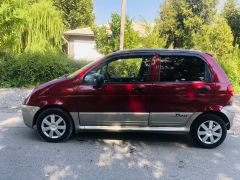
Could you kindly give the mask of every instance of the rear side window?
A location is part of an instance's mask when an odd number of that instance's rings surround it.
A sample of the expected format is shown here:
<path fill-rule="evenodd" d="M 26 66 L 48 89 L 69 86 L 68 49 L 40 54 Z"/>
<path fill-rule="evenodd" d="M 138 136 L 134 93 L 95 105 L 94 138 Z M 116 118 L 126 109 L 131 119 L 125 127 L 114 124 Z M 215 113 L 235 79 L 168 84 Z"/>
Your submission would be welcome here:
<path fill-rule="evenodd" d="M 176 82 L 197 81 L 207 81 L 207 82 L 211 81 L 211 74 L 209 70 L 208 66 L 204 61 L 199 58 L 195 57 L 181 56 L 162 56 L 161 58 L 160 79 L 161 82 Z"/>

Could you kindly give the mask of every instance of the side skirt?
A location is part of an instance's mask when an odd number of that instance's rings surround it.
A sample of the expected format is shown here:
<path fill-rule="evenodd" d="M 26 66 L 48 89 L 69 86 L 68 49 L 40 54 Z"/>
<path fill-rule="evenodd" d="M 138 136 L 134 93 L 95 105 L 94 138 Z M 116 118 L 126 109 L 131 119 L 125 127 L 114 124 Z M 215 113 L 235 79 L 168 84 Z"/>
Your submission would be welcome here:
<path fill-rule="evenodd" d="M 113 126 L 79 126 L 78 129 L 78 131 L 100 131 L 117 132 L 128 132 L 132 131 L 153 132 L 163 132 L 168 133 L 166 132 L 183 133 L 187 133 L 189 132 L 189 128 L 185 127 L 131 127 Z"/>
<path fill-rule="evenodd" d="M 192 114 L 189 118 L 187 122 L 181 126 L 180 127 L 178 123 L 177 125 L 179 126 L 176 126 L 176 124 L 171 126 L 161 126 L 163 127 L 149 126 L 147 128 L 147 125 L 143 126 L 136 126 L 138 125 L 132 126 L 126 126 L 122 125 L 122 126 L 117 125 L 107 126 L 106 125 L 100 126 L 90 126 L 82 125 L 80 124 L 80 120 L 79 113 L 75 112 L 71 112 L 70 114 L 71 114 L 75 128 L 75 132 L 84 131 L 101 131 L 120 132 L 139 131 L 151 132 L 178 133 L 189 133 L 192 122 L 201 114 L 201 112 L 197 112 Z"/>

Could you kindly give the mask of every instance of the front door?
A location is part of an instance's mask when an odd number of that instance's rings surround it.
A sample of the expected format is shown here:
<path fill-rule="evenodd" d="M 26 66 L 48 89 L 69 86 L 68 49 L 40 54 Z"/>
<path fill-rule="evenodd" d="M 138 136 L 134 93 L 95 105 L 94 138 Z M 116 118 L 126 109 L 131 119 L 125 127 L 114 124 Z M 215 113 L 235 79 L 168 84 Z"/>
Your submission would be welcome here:
<path fill-rule="evenodd" d="M 149 110 L 149 96 L 151 92 L 152 86 L 149 76 L 149 72 L 152 56 L 141 56 L 130 55 L 126 56 L 120 57 L 110 59 L 96 68 L 86 74 L 81 85 L 79 86 L 78 97 L 78 103 L 80 123 L 81 126 L 148 126 Z M 98 74 L 103 75 L 104 83 L 99 87 L 95 86 L 94 78 Z"/>
<path fill-rule="evenodd" d="M 150 98 L 151 100 L 150 118 L 149 122 L 150 126 L 180 127 L 185 125 L 189 119 L 195 115 L 200 113 L 206 111 L 206 107 L 211 103 L 211 97 L 213 97 L 215 84 L 211 82 L 211 74 L 208 66 L 206 62 L 198 57 L 186 56 L 178 56 L 170 55 L 168 56 L 161 56 L 160 65 L 160 73 L 158 79 L 154 84 Z"/>

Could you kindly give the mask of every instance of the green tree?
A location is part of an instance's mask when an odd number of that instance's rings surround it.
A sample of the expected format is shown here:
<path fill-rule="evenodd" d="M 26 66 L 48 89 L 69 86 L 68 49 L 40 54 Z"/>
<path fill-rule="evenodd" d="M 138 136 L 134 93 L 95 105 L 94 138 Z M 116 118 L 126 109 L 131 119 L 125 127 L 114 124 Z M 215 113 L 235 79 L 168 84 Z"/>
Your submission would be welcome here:
<path fill-rule="evenodd" d="M 218 57 L 231 53 L 233 49 L 233 35 L 229 26 L 225 18 L 224 17 L 220 17 L 214 24 L 210 25 L 205 25 L 203 26 L 201 31 L 195 34 L 193 40 L 194 38 L 195 49 L 201 50 L 205 52 L 211 52 L 215 53 Z"/>
<path fill-rule="evenodd" d="M 26 22 L 26 13 L 25 13 L 21 10 L 24 9 L 25 5 L 26 5 L 26 1 L 19 0 L 13 0 L 5 1 L 7 0 L 2 0 L 0 6 L 0 51 L 9 51 L 16 52 L 21 51 L 22 47 L 22 32 L 24 31 Z"/>
<path fill-rule="evenodd" d="M 161 35 L 166 37 L 167 39 L 166 47 L 168 48 L 172 43 L 174 48 L 189 48 L 193 47 L 192 36 L 195 33 L 200 29 L 203 24 L 209 24 L 213 19 L 216 12 L 216 8 L 217 0 L 204 0 L 200 1 L 196 0 L 165 0 L 161 5 L 160 13 L 157 21 L 164 29 L 160 33 Z"/>
<path fill-rule="evenodd" d="M 51 0 L 32 1 L 24 0 L 2 0 L 0 7 L 0 47 L 2 51 L 15 52 L 17 53 L 27 51 L 36 51 L 61 50 L 62 38 L 62 33 L 64 30 L 64 25 L 61 18 L 61 13 L 56 8 L 53 4 Z"/>
<path fill-rule="evenodd" d="M 113 52 L 114 45 L 113 45 L 112 41 L 113 37 L 110 34 L 106 26 L 95 26 L 97 25 L 93 26 L 94 35 L 95 35 L 96 48 L 100 53 L 104 54 L 108 54 L 112 52 Z"/>
<path fill-rule="evenodd" d="M 61 18 L 61 14 L 53 4 L 52 1 L 48 0 L 42 0 L 38 2 L 31 4 L 28 11 L 27 12 L 28 17 L 25 31 L 26 33 L 26 49 L 24 50 L 36 51 L 57 50 L 61 50 L 62 40 L 62 34 L 65 28 L 63 22 Z"/>
<path fill-rule="evenodd" d="M 224 7 L 223 12 L 224 17 L 227 19 L 228 23 L 230 26 L 234 35 L 234 45 L 238 44 L 239 46 L 240 44 L 240 7 L 237 3 L 236 0 L 227 0 Z"/>
<path fill-rule="evenodd" d="M 66 27 L 71 28 L 69 29 L 74 29 L 79 27 L 83 27 L 90 26 L 93 24 L 94 20 L 93 5 L 92 0 L 54 0 L 54 3 L 57 8 L 63 12 L 64 24 L 65 22 Z"/>
<path fill-rule="evenodd" d="M 161 28 L 159 24 L 155 24 L 153 25 L 149 24 L 145 19 L 143 23 L 142 22 L 142 27 L 144 31 L 143 37 L 140 38 L 140 43 L 142 48 L 164 48 L 166 45 L 166 38 L 160 36 L 161 33 L 159 33 L 163 28 L 162 26 Z"/>
<path fill-rule="evenodd" d="M 104 54 L 108 54 L 119 50 L 120 40 L 120 26 L 121 18 L 117 13 L 113 13 L 112 16 L 111 23 L 108 25 L 110 25 L 109 29 L 107 26 L 94 26 L 93 29 L 95 36 L 96 46 L 100 53 Z M 127 16 L 126 20 L 125 29 L 125 34 L 124 45 L 125 49 L 130 49 L 135 48 L 139 46 L 139 36 L 138 32 L 134 31 L 132 24 L 132 22 Z"/>

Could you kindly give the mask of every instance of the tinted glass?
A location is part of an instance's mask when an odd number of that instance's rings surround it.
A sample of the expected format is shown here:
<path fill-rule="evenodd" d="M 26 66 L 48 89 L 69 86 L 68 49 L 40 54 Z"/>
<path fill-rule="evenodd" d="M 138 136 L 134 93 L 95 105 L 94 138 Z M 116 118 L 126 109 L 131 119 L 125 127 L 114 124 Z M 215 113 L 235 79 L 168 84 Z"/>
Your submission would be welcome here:
<path fill-rule="evenodd" d="M 196 81 L 206 81 L 209 79 L 206 75 L 206 67 L 207 67 L 206 63 L 202 60 L 198 58 L 194 57 L 190 57 L 182 56 L 184 57 L 176 56 L 164 56 L 162 57 L 161 58 L 160 82 L 175 82 Z"/>
<path fill-rule="evenodd" d="M 87 74 L 84 80 L 85 83 L 90 84 L 94 83 L 94 80 L 96 76 L 96 74 L 99 74 L 103 76 L 105 83 L 127 83 L 142 82 L 146 82 L 148 76 L 151 59 L 150 57 L 144 57 L 140 58 L 136 57 L 138 58 L 128 58 L 118 59 L 111 61 L 106 64 L 103 65 L 91 72 Z"/>

